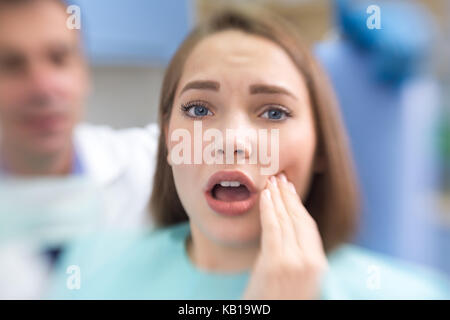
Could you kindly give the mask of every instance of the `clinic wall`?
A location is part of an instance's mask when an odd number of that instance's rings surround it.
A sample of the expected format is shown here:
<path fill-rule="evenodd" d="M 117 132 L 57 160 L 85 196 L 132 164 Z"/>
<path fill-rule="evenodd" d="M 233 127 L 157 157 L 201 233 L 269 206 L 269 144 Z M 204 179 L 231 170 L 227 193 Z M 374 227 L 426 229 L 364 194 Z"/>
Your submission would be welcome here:
<path fill-rule="evenodd" d="M 157 122 L 158 105 L 161 85 L 164 74 L 164 67 L 110 66 L 93 66 L 91 71 L 92 85 L 91 94 L 88 99 L 86 114 L 86 120 L 91 123 L 100 124 L 106 124 L 115 128 L 125 128 L 139 126 L 143 126 L 151 122 Z"/>

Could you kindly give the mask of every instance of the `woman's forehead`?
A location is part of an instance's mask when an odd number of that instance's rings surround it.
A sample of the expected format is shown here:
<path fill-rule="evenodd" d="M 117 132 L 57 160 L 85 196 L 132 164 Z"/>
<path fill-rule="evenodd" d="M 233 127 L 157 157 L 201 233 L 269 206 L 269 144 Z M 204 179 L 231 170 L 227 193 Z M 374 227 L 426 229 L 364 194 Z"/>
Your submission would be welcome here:
<path fill-rule="evenodd" d="M 293 90 L 298 90 L 298 87 L 304 85 L 303 80 L 298 69 L 284 49 L 270 40 L 259 36 L 244 33 L 244 32 L 232 30 L 227 30 L 209 36 L 198 43 L 193 50 L 186 61 L 180 82 L 180 86 L 194 80 L 203 80 L 207 79 L 226 83 L 234 83 L 238 82 L 243 85 L 247 83 L 261 82 L 290 87 Z"/>

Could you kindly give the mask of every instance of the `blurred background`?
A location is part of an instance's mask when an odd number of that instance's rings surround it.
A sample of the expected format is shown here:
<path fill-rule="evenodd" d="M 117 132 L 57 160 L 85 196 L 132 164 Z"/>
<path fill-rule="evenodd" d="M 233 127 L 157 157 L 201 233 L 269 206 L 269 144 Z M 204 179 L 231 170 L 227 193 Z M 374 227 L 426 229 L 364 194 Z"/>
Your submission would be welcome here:
<path fill-rule="evenodd" d="M 97 124 L 107 124 L 117 128 L 145 125 L 156 120 L 160 86 L 166 65 L 179 44 L 195 23 L 227 4 L 261 3 L 291 20 L 299 29 L 327 71 L 335 87 L 349 135 L 363 194 L 363 209 L 360 230 L 355 242 L 374 250 L 432 266 L 450 274 L 450 33 L 450 1 L 442 0 L 401 1 L 327 0 L 252 0 L 241 1 L 219 0 L 172 0 L 158 1 L 136 0 L 80 0 L 71 2 L 81 7 L 82 28 L 87 52 L 91 63 L 94 89 L 88 105 L 87 121 Z M 380 7 L 380 29 L 368 28 L 368 19 L 373 13 L 366 10 L 371 4 Z"/>

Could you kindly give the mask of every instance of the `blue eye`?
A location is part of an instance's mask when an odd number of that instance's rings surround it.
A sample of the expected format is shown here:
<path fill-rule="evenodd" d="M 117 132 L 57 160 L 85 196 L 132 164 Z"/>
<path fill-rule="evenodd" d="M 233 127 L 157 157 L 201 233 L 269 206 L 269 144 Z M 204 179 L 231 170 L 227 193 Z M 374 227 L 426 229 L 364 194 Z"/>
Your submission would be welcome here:
<path fill-rule="evenodd" d="M 204 116 L 208 115 L 208 109 L 202 106 L 196 106 L 192 108 L 194 111 L 195 116 Z"/>
<path fill-rule="evenodd" d="M 201 118 L 206 116 L 213 115 L 213 113 L 205 106 L 201 104 L 197 103 L 193 103 L 188 105 L 183 105 L 182 108 L 183 112 L 188 116 L 195 118 Z"/>
<path fill-rule="evenodd" d="M 271 108 L 263 113 L 261 116 L 264 118 L 271 120 L 280 121 L 278 120 L 283 120 L 290 116 L 290 114 L 286 111 L 276 108 Z"/>

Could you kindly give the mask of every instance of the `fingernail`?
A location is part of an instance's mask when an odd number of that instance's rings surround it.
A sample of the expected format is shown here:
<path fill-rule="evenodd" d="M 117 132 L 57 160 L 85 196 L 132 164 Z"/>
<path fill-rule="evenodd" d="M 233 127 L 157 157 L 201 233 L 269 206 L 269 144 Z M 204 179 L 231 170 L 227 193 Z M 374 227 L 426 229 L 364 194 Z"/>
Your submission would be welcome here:
<path fill-rule="evenodd" d="M 277 182 L 275 177 L 273 175 L 270 179 L 271 183 L 276 187 L 277 186 Z"/>
<path fill-rule="evenodd" d="M 284 173 L 281 173 L 279 176 L 281 181 L 285 183 L 287 182 L 287 179 Z"/>
<path fill-rule="evenodd" d="M 297 193 L 295 187 L 292 183 L 287 184 L 289 185 L 289 189 L 295 194 Z"/>
<path fill-rule="evenodd" d="M 271 200 L 271 198 L 270 191 L 266 189 L 263 191 L 263 195 L 268 199 Z"/>

